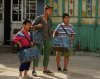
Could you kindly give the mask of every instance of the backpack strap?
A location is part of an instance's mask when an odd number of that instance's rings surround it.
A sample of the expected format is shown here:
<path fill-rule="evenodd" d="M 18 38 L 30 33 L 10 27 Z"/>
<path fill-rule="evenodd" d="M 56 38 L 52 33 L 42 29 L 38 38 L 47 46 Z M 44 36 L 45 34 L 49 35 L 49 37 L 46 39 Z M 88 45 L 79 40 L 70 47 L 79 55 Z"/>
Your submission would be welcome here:
<path fill-rule="evenodd" d="M 67 32 L 63 26 L 64 25 L 60 25 L 68 36 L 69 38 L 70 36 Z"/>
<path fill-rule="evenodd" d="M 31 46 L 31 40 L 28 39 L 26 35 L 22 32 L 24 36 L 28 41 L 30 44 Z"/>

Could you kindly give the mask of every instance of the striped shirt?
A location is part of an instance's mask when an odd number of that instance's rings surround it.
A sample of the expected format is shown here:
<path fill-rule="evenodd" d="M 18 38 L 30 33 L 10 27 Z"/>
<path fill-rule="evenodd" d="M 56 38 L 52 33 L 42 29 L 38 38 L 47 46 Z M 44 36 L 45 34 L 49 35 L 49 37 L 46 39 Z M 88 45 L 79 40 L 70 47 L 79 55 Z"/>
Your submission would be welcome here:
<path fill-rule="evenodd" d="M 70 36 L 75 35 L 76 34 L 74 30 L 74 28 L 72 24 L 66 25 L 63 23 L 62 23 L 58 25 L 54 31 L 57 31 L 58 32 L 58 36 L 61 36 L 66 37 L 67 36 L 68 38 L 68 35 Z M 67 32 L 69 34 L 67 35 L 66 33 Z M 65 28 L 66 32 L 65 31 L 64 31 Z M 63 30 L 63 26 L 64 28 Z"/>

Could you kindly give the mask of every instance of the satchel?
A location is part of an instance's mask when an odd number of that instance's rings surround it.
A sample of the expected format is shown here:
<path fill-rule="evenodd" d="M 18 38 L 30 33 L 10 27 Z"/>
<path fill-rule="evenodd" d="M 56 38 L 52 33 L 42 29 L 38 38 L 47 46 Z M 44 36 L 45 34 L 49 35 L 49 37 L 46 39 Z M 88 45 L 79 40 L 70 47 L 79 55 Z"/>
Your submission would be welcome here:
<path fill-rule="evenodd" d="M 37 47 L 31 47 L 33 48 L 29 48 L 21 50 L 20 51 L 18 54 L 19 59 L 21 63 L 23 63 L 31 61 L 35 59 L 38 59 L 40 55 L 40 52 Z"/>
<path fill-rule="evenodd" d="M 52 48 L 56 51 L 68 51 L 70 42 L 69 38 L 65 37 L 55 37 L 54 39 L 53 37 L 52 44 Z"/>
<path fill-rule="evenodd" d="M 70 36 L 61 24 L 62 29 L 65 31 L 66 35 L 68 35 L 68 37 L 64 37 L 58 36 L 54 37 L 52 41 L 52 48 L 56 51 L 63 51 L 64 52 L 69 51 L 70 47 L 71 49 L 72 43 L 70 40 Z M 70 29 L 69 31 L 71 31 Z"/>
<path fill-rule="evenodd" d="M 23 63 L 31 61 L 35 59 L 39 58 L 40 52 L 36 46 L 34 47 L 28 48 L 20 50 L 18 54 L 19 59 L 21 63 Z M 27 40 L 28 40 L 31 45 L 31 41 L 27 38 L 23 32 L 22 32 Z"/>

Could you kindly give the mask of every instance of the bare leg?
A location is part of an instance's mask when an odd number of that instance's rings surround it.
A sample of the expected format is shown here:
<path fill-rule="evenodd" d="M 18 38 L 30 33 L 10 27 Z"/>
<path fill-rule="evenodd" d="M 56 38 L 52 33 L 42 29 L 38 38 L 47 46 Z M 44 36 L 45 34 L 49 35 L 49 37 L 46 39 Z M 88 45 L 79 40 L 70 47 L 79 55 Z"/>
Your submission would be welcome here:
<path fill-rule="evenodd" d="M 56 57 L 56 61 L 57 67 L 60 67 L 60 54 L 59 56 L 57 51 Z"/>
<path fill-rule="evenodd" d="M 47 71 L 48 70 L 47 67 L 44 67 L 44 71 Z"/>
<path fill-rule="evenodd" d="M 35 71 L 35 67 L 33 67 L 33 71 Z"/>
<path fill-rule="evenodd" d="M 29 75 L 27 75 L 27 70 L 25 70 L 24 73 L 24 77 Z"/>
<path fill-rule="evenodd" d="M 22 76 L 22 72 L 24 71 L 20 71 L 19 74 L 19 76 L 23 77 Z"/>
<path fill-rule="evenodd" d="M 68 57 L 64 57 L 64 68 L 66 69 L 68 65 L 69 61 L 69 55 Z"/>

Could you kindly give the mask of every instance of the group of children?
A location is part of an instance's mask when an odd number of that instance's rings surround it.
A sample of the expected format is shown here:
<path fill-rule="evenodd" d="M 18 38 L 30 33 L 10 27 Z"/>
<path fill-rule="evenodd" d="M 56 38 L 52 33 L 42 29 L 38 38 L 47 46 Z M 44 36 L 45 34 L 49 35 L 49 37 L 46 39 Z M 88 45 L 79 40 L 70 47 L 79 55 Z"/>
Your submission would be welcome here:
<path fill-rule="evenodd" d="M 20 49 L 21 50 L 29 48 L 32 46 L 36 45 L 41 52 L 42 49 L 44 45 L 44 49 L 43 54 L 44 54 L 43 65 L 44 68 L 43 73 L 54 73 L 48 69 L 49 58 L 50 54 L 51 46 L 51 42 L 52 36 L 54 37 L 62 35 L 66 37 L 67 36 L 64 31 L 59 27 L 61 27 L 60 24 L 56 27 L 56 30 L 55 28 L 53 35 L 52 32 L 52 21 L 50 17 L 48 17 L 52 14 L 53 8 L 53 7 L 49 5 L 46 5 L 44 8 L 44 14 L 36 18 L 33 22 L 32 24 L 31 21 L 27 20 L 28 19 L 24 20 L 22 28 L 20 32 L 22 32 L 24 35 L 25 36 L 29 39 L 28 40 L 30 40 L 30 43 L 28 42 L 26 38 L 18 34 L 19 32 L 14 36 L 13 41 L 15 43 L 19 45 Z M 60 65 L 60 60 L 62 53 L 64 56 L 64 64 L 63 71 L 67 71 L 67 68 L 69 60 L 70 52 L 68 52 L 56 51 L 56 60 L 58 71 L 62 71 L 62 69 Z M 61 23 L 61 25 L 63 25 L 66 30 L 68 28 L 72 30 L 72 31 L 73 32 L 69 33 L 70 37 L 70 40 L 73 41 L 75 36 L 75 33 L 74 28 L 70 23 L 69 25 L 69 20 L 70 18 L 68 14 L 66 13 L 64 13 L 62 19 L 63 17 L 63 23 Z M 34 43 L 34 42 L 31 37 L 30 32 L 29 32 L 31 28 L 34 29 L 38 30 L 42 30 L 43 34 L 43 44 L 41 43 L 36 43 L 38 44 Z M 27 74 L 27 73 L 30 67 L 31 61 L 30 62 L 22 63 L 20 64 L 19 69 L 20 73 L 19 74 L 19 78 L 21 79 L 22 77 L 27 78 L 31 77 Z M 32 74 L 33 76 L 37 76 L 36 69 L 35 69 L 38 65 L 39 60 L 37 59 L 33 61 L 33 69 Z M 41 19 L 41 21 L 38 20 Z M 24 75 L 23 73 L 24 71 Z"/>

